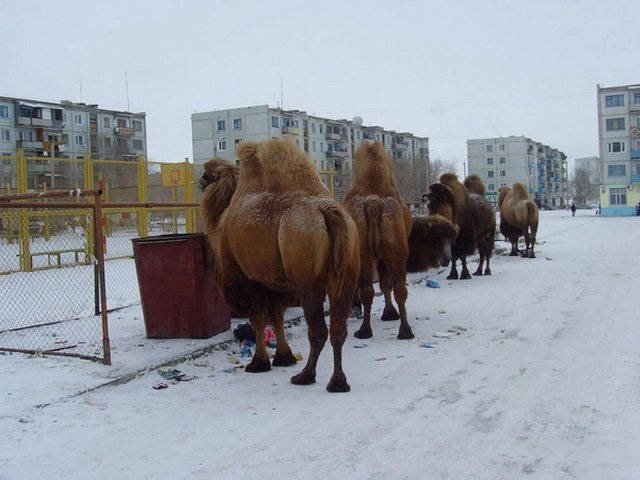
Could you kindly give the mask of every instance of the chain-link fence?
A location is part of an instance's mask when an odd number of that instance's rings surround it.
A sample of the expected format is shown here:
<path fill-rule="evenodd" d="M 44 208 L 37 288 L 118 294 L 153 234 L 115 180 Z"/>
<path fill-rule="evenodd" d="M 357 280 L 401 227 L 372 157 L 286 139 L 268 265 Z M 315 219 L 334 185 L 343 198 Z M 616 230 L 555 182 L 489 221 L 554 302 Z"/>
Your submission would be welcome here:
<path fill-rule="evenodd" d="M 27 194 L 22 197 L 35 197 L 39 203 L 8 201 L 0 195 L 0 335 L 0 350 L 39 352 L 106 360 L 110 355 L 105 349 L 108 342 L 106 312 L 140 303 L 131 239 L 169 233 L 191 233 L 201 230 L 197 217 L 197 205 L 193 203 L 96 202 L 99 207 L 96 215 L 96 205 L 77 198 L 61 201 L 53 190 L 45 194 Z M 64 193 L 78 195 L 79 190 Z M 96 238 L 103 238 L 102 244 L 96 243 Z M 98 316 L 104 309 L 104 321 Z M 98 252 L 105 262 L 98 262 Z M 103 309 L 101 293 L 105 299 Z"/>
<path fill-rule="evenodd" d="M 0 322 L 0 350 L 74 356 L 99 360 L 110 363 L 110 357 L 104 288 L 104 262 L 101 243 L 97 239 L 102 238 L 101 225 L 95 220 L 101 216 L 99 202 L 84 201 L 99 192 L 74 190 L 65 192 L 55 191 L 40 195 L 28 194 L 0 197 Z"/>

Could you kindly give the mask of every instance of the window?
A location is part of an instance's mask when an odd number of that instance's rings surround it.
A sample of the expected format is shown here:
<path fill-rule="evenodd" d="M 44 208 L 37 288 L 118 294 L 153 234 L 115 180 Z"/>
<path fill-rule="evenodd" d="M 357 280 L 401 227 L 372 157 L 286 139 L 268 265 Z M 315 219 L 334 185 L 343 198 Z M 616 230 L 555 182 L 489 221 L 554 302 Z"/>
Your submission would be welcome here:
<path fill-rule="evenodd" d="M 271 119 L 271 123 L 272 127 L 277 128 L 279 128 L 279 118 L 276 116 L 272 116 Z"/>
<path fill-rule="evenodd" d="M 608 165 L 608 176 L 611 177 L 615 177 L 626 176 L 626 165 Z"/>
<path fill-rule="evenodd" d="M 487 165 L 493 165 L 493 160 L 495 160 L 491 157 L 488 157 L 487 160 Z"/>
<path fill-rule="evenodd" d="M 315 152 L 316 152 L 316 142 L 314 141 L 312 141 L 312 151 Z"/>
<path fill-rule="evenodd" d="M 625 128 L 625 120 L 622 116 L 621 118 L 618 118 L 606 119 L 606 130 L 610 131 L 613 130 L 624 130 Z"/>
<path fill-rule="evenodd" d="M 238 145 L 241 143 L 242 139 L 235 139 L 234 142 L 234 149 L 237 149 Z"/>
<path fill-rule="evenodd" d="M 487 173 L 487 177 L 490 178 L 494 178 L 494 172 L 493 170 L 489 170 Z"/>
<path fill-rule="evenodd" d="M 500 170 L 500 176 L 502 177 L 506 177 L 506 170 Z"/>
<path fill-rule="evenodd" d="M 118 127 L 122 127 L 126 128 L 127 126 L 127 121 L 126 119 L 118 118 L 117 121 L 117 125 Z"/>
<path fill-rule="evenodd" d="M 322 124 L 320 124 L 319 127 L 319 133 L 322 134 L 323 134 L 324 129 Z"/>
<path fill-rule="evenodd" d="M 636 117 L 636 126 L 639 127 L 640 127 L 640 116 L 638 117 Z"/>
<path fill-rule="evenodd" d="M 233 120 L 233 129 L 236 130 L 241 130 L 242 128 L 242 119 L 240 118 Z"/>
<path fill-rule="evenodd" d="M 506 150 L 505 149 L 505 145 L 504 144 L 500 144 L 499 146 L 499 150 L 502 151 Z"/>
<path fill-rule="evenodd" d="M 218 120 L 217 123 L 217 130 L 220 131 L 225 131 L 225 121 L 223 120 Z"/>
<path fill-rule="evenodd" d="M 324 152 L 324 143 L 322 142 L 320 142 L 320 151 L 323 152 Z"/>
<path fill-rule="evenodd" d="M 491 183 L 489 184 L 488 185 L 488 191 L 495 191 L 495 184 Z"/>
<path fill-rule="evenodd" d="M 84 137 L 81 135 L 76 135 L 75 138 L 75 145 L 78 146 L 84 146 Z"/>
<path fill-rule="evenodd" d="M 627 188 L 610 188 L 610 205 L 627 205 Z"/>
<path fill-rule="evenodd" d="M 138 139 L 134 139 L 132 140 L 133 148 L 137 150 L 142 150 L 143 148 L 143 144 L 142 140 Z"/>
<path fill-rule="evenodd" d="M 4 130 L 0 130 L 0 138 L 2 141 L 9 142 L 11 141 L 11 132 L 10 130 L 2 129 Z"/>
<path fill-rule="evenodd" d="M 82 125 L 82 115 L 80 114 L 74 114 L 74 123 L 77 125 Z"/>
<path fill-rule="evenodd" d="M 640 92 L 634 92 L 634 96 L 633 99 L 634 103 L 640 103 Z"/>
<path fill-rule="evenodd" d="M 9 110 L 8 106 L 4 105 L 0 105 L 0 118 L 9 118 Z"/>
<path fill-rule="evenodd" d="M 611 153 L 617 153 L 626 152 L 626 146 L 625 142 L 612 142 L 608 143 L 608 152 Z"/>
<path fill-rule="evenodd" d="M 105 137 L 104 140 L 104 148 L 106 149 L 110 149 L 111 147 L 111 138 L 109 137 Z"/>
<path fill-rule="evenodd" d="M 138 120 L 133 120 L 132 123 L 132 125 L 135 131 L 142 131 L 142 121 Z"/>
<path fill-rule="evenodd" d="M 103 117 L 103 127 L 106 128 L 110 128 L 111 124 L 111 119 L 108 117 Z"/>
<path fill-rule="evenodd" d="M 624 106 L 624 95 L 622 94 L 619 94 L 615 95 L 609 95 L 605 97 L 605 106 L 608 107 Z"/>
<path fill-rule="evenodd" d="M 221 141 L 217 142 L 217 150 L 220 151 L 226 151 L 226 141 Z"/>
<path fill-rule="evenodd" d="M 493 145 L 486 145 L 486 152 L 491 153 L 489 152 L 493 152 Z"/>
<path fill-rule="evenodd" d="M 504 157 L 500 157 L 499 159 L 499 163 L 502 164 L 506 164 L 506 158 Z"/>
<path fill-rule="evenodd" d="M 312 133 L 315 133 L 316 131 L 316 125 L 315 123 L 311 123 L 311 129 Z"/>

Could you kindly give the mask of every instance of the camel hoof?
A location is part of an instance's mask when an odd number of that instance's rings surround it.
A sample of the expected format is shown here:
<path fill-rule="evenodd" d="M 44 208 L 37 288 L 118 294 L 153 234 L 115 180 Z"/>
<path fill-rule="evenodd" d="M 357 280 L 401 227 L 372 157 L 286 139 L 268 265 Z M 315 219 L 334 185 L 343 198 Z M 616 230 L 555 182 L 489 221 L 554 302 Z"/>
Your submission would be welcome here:
<path fill-rule="evenodd" d="M 370 338 L 373 336 L 372 331 L 370 328 L 366 329 L 365 328 L 361 328 L 354 333 L 354 337 L 361 339 L 365 339 Z"/>
<path fill-rule="evenodd" d="M 413 339 L 414 335 L 410 327 L 406 328 L 408 329 L 401 329 L 398 334 L 397 338 L 401 340 L 409 339 Z"/>
<path fill-rule="evenodd" d="M 451 273 L 445 278 L 451 280 L 458 279 L 458 275 L 457 272 L 455 273 Z"/>
<path fill-rule="evenodd" d="M 464 273 L 466 274 L 462 274 L 460 277 L 461 280 L 471 279 L 472 278 L 470 274 L 468 273 Z"/>
<path fill-rule="evenodd" d="M 520 254 L 517 252 L 513 251 L 509 253 L 509 256 L 517 256 Z"/>
<path fill-rule="evenodd" d="M 390 307 L 392 308 L 385 308 L 382 314 L 381 319 L 383 321 L 394 321 L 400 319 L 400 315 L 394 307 Z"/>
<path fill-rule="evenodd" d="M 316 383 L 316 377 L 315 373 L 311 373 L 303 371 L 296 375 L 292 376 L 290 380 L 292 384 L 299 385 L 310 385 Z"/>
<path fill-rule="evenodd" d="M 328 383 L 326 388 L 328 392 L 335 393 L 345 393 L 350 391 L 350 387 L 348 383 L 344 374 L 334 374 Z"/>
<path fill-rule="evenodd" d="M 254 356 L 250 363 L 245 366 L 245 371 L 251 373 L 257 373 L 269 371 L 271 368 L 269 361 L 259 360 Z"/>
<path fill-rule="evenodd" d="M 473 275 L 476 276 L 481 276 L 483 275 L 482 271 L 478 270 L 476 271 L 475 271 Z"/>
<path fill-rule="evenodd" d="M 272 361 L 272 366 L 281 367 L 285 367 L 293 365 L 297 363 L 297 361 L 295 357 L 290 350 L 286 354 L 280 354 L 279 355 L 277 351 Z"/>
<path fill-rule="evenodd" d="M 528 258 L 536 258 L 535 254 L 533 252 L 529 254 Z"/>
<path fill-rule="evenodd" d="M 492 273 L 490 269 L 486 269 L 484 273 L 484 275 L 492 275 Z"/>

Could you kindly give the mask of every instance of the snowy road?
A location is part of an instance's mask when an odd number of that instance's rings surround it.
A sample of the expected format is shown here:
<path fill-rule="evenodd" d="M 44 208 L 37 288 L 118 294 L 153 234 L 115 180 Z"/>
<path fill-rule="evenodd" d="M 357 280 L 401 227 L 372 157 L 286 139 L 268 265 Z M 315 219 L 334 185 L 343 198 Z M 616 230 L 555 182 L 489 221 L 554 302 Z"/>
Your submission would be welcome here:
<path fill-rule="evenodd" d="M 343 364 L 353 391 L 347 394 L 328 394 L 324 389 L 331 371 L 331 352 L 326 346 L 318 367 L 318 383 L 310 387 L 291 386 L 288 378 L 302 367 L 276 368 L 265 374 L 228 373 L 227 352 L 219 351 L 177 366 L 198 378 L 156 391 L 150 387 L 162 379 L 153 372 L 134 381 L 41 409 L 0 418 L 0 480 L 54 478 L 77 479 L 256 479 L 265 477 L 311 479 L 636 479 L 640 477 L 640 332 L 638 320 L 640 250 L 638 218 L 598 218 L 580 209 L 574 219 L 566 212 L 542 212 L 537 259 L 496 256 L 492 264 L 493 276 L 447 282 L 444 271 L 436 276 L 443 288 L 429 289 L 422 283 L 409 288 L 408 312 L 416 338 L 410 341 L 396 341 L 397 322 L 373 321 L 374 339 L 363 341 L 352 337 L 360 321 L 351 318 Z M 306 331 L 303 325 L 293 328 L 292 348 L 307 357 Z M 433 337 L 451 329 L 461 334 L 446 338 Z M 376 320 L 382 310 L 381 297 L 375 299 Z M 436 348 L 423 348 L 426 341 Z"/>

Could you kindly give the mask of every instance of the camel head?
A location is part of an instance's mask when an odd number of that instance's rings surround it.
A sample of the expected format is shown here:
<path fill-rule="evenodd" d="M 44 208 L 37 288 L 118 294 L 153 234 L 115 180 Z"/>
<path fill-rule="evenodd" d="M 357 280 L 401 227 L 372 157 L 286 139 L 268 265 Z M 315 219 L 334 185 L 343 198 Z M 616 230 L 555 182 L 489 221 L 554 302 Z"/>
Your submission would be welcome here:
<path fill-rule="evenodd" d="M 426 198 L 428 208 L 430 213 L 442 215 L 452 220 L 455 214 L 455 200 L 452 190 L 447 186 L 441 183 L 437 182 L 430 185 L 427 191 L 423 196 L 423 202 Z"/>
<path fill-rule="evenodd" d="M 414 219 L 409 240 L 410 253 L 407 262 L 407 271 L 412 272 L 425 271 L 430 268 L 436 268 L 440 266 L 447 267 L 451 261 L 452 257 L 452 248 L 457 238 L 459 232 L 459 228 L 443 216 L 436 214 L 432 214 L 427 217 L 418 217 Z"/>
<path fill-rule="evenodd" d="M 238 167 L 224 160 L 218 158 L 214 158 L 204 164 L 204 171 L 200 180 L 199 185 L 203 193 L 201 201 L 201 206 L 208 221 L 214 224 L 228 206 L 235 191 L 237 186 L 238 174 Z"/>

